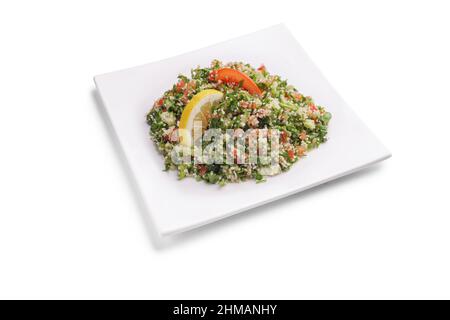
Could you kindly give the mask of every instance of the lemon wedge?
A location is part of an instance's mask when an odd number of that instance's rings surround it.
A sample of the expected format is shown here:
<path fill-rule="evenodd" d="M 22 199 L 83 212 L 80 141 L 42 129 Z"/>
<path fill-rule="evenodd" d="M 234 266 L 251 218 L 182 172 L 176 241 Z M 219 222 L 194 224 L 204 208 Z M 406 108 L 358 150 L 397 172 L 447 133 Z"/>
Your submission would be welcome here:
<path fill-rule="evenodd" d="M 195 126 L 201 126 L 202 133 L 206 129 L 210 116 L 212 105 L 223 98 L 223 93 L 217 90 L 211 89 L 207 89 L 201 91 L 194 96 L 186 106 L 183 111 L 180 120 L 179 125 L 180 141 L 182 145 L 191 146 Z"/>

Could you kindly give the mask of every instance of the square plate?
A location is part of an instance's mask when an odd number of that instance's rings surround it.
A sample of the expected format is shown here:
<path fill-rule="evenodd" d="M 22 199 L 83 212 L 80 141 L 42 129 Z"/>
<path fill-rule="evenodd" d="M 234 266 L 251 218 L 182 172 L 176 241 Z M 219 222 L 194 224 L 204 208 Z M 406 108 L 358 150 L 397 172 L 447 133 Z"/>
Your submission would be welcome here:
<path fill-rule="evenodd" d="M 389 157 L 390 153 L 346 104 L 331 86 L 284 25 L 278 25 L 267 29 L 202 49 L 165 60 L 124 70 L 96 76 L 94 79 L 104 105 L 112 123 L 156 228 L 161 235 L 167 235 L 188 230 L 264 204 L 346 175 Z M 198 182 L 191 178 L 178 181 L 175 172 L 163 172 L 163 159 L 148 136 L 149 128 L 145 121 L 147 113 L 156 99 L 176 82 L 179 73 L 190 75 L 190 69 L 199 66 L 208 66 L 214 58 L 225 62 L 234 61 L 242 61 L 257 66 L 263 62 L 271 73 L 277 74 L 299 89 L 301 93 L 313 97 L 316 103 L 325 107 L 333 116 L 329 125 L 328 142 L 324 144 L 294 165 L 289 171 L 273 177 L 268 177 L 267 182 L 257 184 L 253 181 L 235 184 L 229 184 L 224 187 Z"/>

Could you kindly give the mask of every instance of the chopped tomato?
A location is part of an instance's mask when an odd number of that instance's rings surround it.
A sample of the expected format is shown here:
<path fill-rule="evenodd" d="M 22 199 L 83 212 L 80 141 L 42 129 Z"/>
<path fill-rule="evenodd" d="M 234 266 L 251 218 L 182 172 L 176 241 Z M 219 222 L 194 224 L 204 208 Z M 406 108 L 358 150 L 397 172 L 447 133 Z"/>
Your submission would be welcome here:
<path fill-rule="evenodd" d="M 311 111 L 313 111 L 313 112 L 318 110 L 316 106 L 312 103 L 311 102 L 309 106 Z"/>
<path fill-rule="evenodd" d="M 307 139 L 307 135 L 305 131 L 302 131 L 299 136 L 299 138 L 303 141 L 305 141 Z"/>
<path fill-rule="evenodd" d="M 295 100 L 299 101 L 302 100 L 302 96 L 303 97 L 300 93 L 296 93 L 293 95 Z"/>
<path fill-rule="evenodd" d="M 164 101 L 163 97 L 162 99 L 161 97 L 156 103 L 157 108 L 158 107 L 161 107 L 163 105 Z"/>
<path fill-rule="evenodd" d="M 185 84 L 184 80 L 180 80 L 176 85 L 176 90 L 177 92 L 181 92 L 185 85 Z"/>
<path fill-rule="evenodd" d="M 261 64 L 260 67 L 257 68 L 258 71 L 265 72 L 266 70 L 266 68 L 264 64 Z"/>
<path fill-rule="evenodd" d="M 288 151 L 288 157 L 291 159 L 289 160 L 293 160 L 295 156 L 295 152 L 291 149 L 289 150 Z"/>
<path fill-rule="evenodd" d="M 300 157 L 304 155 L 306 151 L 306 150 L 303 146 L 299 146 L 298 148 L 297 146 L 297 155 Z"/>
<path fill-rule="evenodd" d="M 282 143 L 286 143 L 288 138 L 287 132 L 286 131 L 282 131 L 280 135 L 281 141 Z"/>
<path fill-rule="evenodd" d="M 198 165 L 199 174 L 202 176 L 206 174 L 207 171 L 207 167 L 204 165 Z"/>
<path fill-rule="evenodd" d="M 234 158 L 237 158 L 237 148 L 234 148 L 233 150 L 233 154 Z"/>
<path fill-rule="evenodd" d="M 188 90 L 186 90 L 183 92 L 183 96 L 181 97 L 181 101 L 186 104 L 187 104 L 189 100 L 188 97 Z"/>

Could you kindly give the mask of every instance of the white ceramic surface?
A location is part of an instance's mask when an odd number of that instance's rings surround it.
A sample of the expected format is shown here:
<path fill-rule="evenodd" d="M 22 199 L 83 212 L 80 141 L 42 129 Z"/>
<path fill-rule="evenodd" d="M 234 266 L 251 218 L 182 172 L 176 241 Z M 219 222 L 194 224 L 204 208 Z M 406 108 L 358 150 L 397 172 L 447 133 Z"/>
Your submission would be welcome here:
<path fill-rule="evenodd" d="M 264 204 L 343 176 L 390 157 L 390 153 L 346 104 L 327 81 L 284 25 L 278 25 L 273 27 L 199 50 L 161 61 L 107 74 L 99 75 L 94 78 L 99 93 L 138 184 L 147 208 L 156 228 L 161 235 L 167 235 L 188 230 Z M 146 114 L 156 99 L 175 82 L 178 74 L 183 73 L 189 76 L 191 68 L 197 66 L 208 66 L 211 60 L 216 58 L 223 61 L 244 61 L 258 67 L 263 62 L 270 72 L 285 78 L 301 92 L 312 97 L 319 104 L 325 107 L 333 116 L 329 126 L 328 141 L 299 161 L 287 172 L 274 177 L 268 178 L 267 182 L 258 184 L 252 181 L 236 184 L 229 184 L 224 187 L 198 182 L 191 178 L 178 181 L 174 172 L 163 172 L 163 158 L 158 152 L 148 136 L 149 128 L 145 121 Z"/>

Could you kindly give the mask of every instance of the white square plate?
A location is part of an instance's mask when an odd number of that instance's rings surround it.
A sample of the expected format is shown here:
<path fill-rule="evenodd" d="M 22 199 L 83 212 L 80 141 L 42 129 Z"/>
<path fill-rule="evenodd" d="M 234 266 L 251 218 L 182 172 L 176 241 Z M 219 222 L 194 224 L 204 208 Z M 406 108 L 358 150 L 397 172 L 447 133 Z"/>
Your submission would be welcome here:
<path fill-rule="evenodd" d="M 165 60 L 116 72 L 96 76 L 94 80 L 104 105 L 124 151 L 156 228 L 161 235 L 167 235 L 188 230 L 276 200 L 348 174 L 389 157 L 390 153 L 376 138 L 334 90 L 283 24 L 202 49 Z M 175 82 L 179 73 L 190 75 L 190 69 L 198 66 L 209 66 L 210 62 L 216 58 L 224 62 L 241 61 L 257 66 L 264 62 L 269 72 L 280 75 L 306 95 L 312 96 L 316 103 L 325 107 L 333 116 L 329 126 L 328 142 L 324 144 L 294 165 L 289 171 L 274 177 L 268 178 L 267 182 L 257 184 L 253 181 L 236 184 L 229 184 L 224 187 L 198 182 L 191 178 L 178 181 L 175 172 L 163 172 L 163 158 L 157 151 L 148 134 L 149 128 L 145 121 L 147 113 L 156 99 Z"/>

